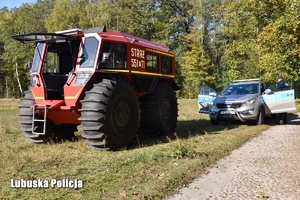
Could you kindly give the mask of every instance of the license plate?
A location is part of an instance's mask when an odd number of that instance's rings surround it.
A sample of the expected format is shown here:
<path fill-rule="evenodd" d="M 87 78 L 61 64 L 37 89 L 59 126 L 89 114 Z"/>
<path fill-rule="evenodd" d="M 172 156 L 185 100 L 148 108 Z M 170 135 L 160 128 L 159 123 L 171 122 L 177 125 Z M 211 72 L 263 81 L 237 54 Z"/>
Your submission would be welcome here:
<path fill-rule="evenodd" d="M 225 118 L 231 118 L 231 115 L 229 114 L 223 114 L 222 117 Z"/>
<path fill-rule="evenodd" d="M 235 114 L 235 112 L 234 111 L 226 110 L 224 111 L 220 111 L 220 114 L 225 114 L 223 115 L 227 114 L 231 115 L 229 114 Z"/>

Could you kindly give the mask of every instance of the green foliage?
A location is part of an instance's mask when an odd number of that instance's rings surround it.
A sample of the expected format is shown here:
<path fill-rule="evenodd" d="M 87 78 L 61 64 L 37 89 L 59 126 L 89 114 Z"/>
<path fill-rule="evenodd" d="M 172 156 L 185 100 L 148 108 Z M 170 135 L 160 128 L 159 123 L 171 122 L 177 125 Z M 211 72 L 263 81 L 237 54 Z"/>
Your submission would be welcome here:
<path fill-rule="evenodd" d="M 173 149 L 170 155 L 173 158 L 177 159 L 181 159 L 186 158 L 191 156 L 193 152 L 193 148 L 191 146 L 187 145 L 183 142 L 179 140 L 180 141 L 178 141 L 172 145 L 175 147 L 172 147 Z"/>
<path fill-rule="evenodd" d="M 55 3 L 52 11 L 50 15 L 45 21 L 45 25 L 48 31 L 50 32 L 54 32 L 59 30 L 63 30 L 77 28 L 90 28 L 85 26 L 81 27 L 79 26 L 83 24 L 87 26 L 90 25 L 82 21 L 86 18 L 86 11 L 84 8 L 88 5 L 89 1 L 87 0 L 55 0 Z"/>
<path fill-rule="evenodd" d="M 45 32 L 44 22 L 45 18 L 49 12 L 48 8 L 51 10 L 48 5 L 49 1 L 44 1 L 44 3 L 38 3 L 30 5 L 25 3 L 22 7 L 13 9 L 12 11 L 6 10 L 0 11 L 1 20 L 0 29 L 2 33 L 0 43 L 2 42 L 4 46 L 4 51 L 0 55 L 2 61 L 0 65 L 0 69 L 4 73 L 1 73 L 2 77 L 0 80 L 0 97 L 20 97 L 21 95 L 17 81 L 16 72 L 16 67 L 18 64 L 18 69 L 21 85 L 23 91 L 28 87 L 29 81 L 28 71 L 25 68 L 27 61 L 32 60 L 33 50 L 34 52 L 34 46 L 30 45 L 23 45 L 19 42 L 15 41 L 10 38 L 11 35 L 15 35 L 19 33 L 40 32 Z"/>
<path fill-rule="evenodd" d="M 274 75 L 283 75 L 286 79 L 293 78 L 297 81 L 300 81 L 299 76 L 300 70 L 299 66 L 300 62 L 299 52 L 300 42 L 300 33 L 299 35 L 300 28 L 299 9 L 299 4 L 294 1 L 289 1 L 290 4 L 285 6 L 285 11 L 282 15 L 275 19 L 265 27 L 264 31 L 261 33 L 259 38 L 261 42 L 262 46 L 261 50 L 263 54 L 263 56 L 260 62 L 262 68 L 266 73 L 265 78 L 269 80 L 274 80 Z"/>
<path fill-rule="evenodd" d="M 202 84 L 208 85 L 213 82 L 214 82 L 214 78 L 211 74 L 212 65 L 210 64 L 210 60 L 208 59 L 204 50 L 203 51 L 202 38 L 199 32 L 202 30 L 192 30 L 192 32 L 186 36 L 187 45 L 190 50 L 184 53 L 182 67 L 181 71 L 184 78 L 184 86 L 180 92 L 184 93 L 186 98 L 195 98 L 198 93 L 199 85 Z"/>
<path fill-rule="evenodd" d="M 255 12 L 260 10 L 257 7 L 257 11 L 255 7 L 260 2 L 252 1 L 227 1 L 224 7 L 227 13 L 223 19 L 223 23 L 228 25 L 224 29 L 226 34 L 229 39 L 225 53 L 226 62 L 228 69 L 228 76 L 229 80 L 245 78 L 253 78 L 261 76 L 260 69 L 258 65 L 258 62 L 260 58 L 260 47 L 257 41 L 257 36 L 259 33 L 259 20 L 256 16 Z"/>
<path fill-rule="evenodd" d="M 238 78 L 253 78 L 260 77 L 269 82 L 275 81 L 277 75 L 283 75 L 286 79 L 291 78 L 296 79 L 296 84 L 300 83 L 299 75 L 300 71 L 299 47 L 300 27 L 299 13 L 300 7 L 298 2 L 294 0 L 274 0 L 270 1 L 252 0 L 209 0 L 120 0 L 116 1 L 108 0 L 39 0 L 30 4 L 24 4 L 20 7 L 9 10 L 5 7 L 0 9 L 0 97 L 20 97 L 15 69 L 17 64 L 23 91 L 28 87 L 28 72 L 24 67 L 28 60 L 32 60 L 34 45 L 24 45 L 11 39 L 10 36 L 18 33 L 39 32 L 53 32 L 68 29 L 79 28 L 83 29 L 105 25 L 107 28 L 124 32 L 167 45 L 176 54 L 177 82 L 181 89 L 179 96 L 187 98 L 195 98 L 198 92 L 199 85 L 203 84 L 211 86 L 219 91 L 229 82 Z"/>
<path fill-rule="evenodd" d="M 268 195 L 267 195 L 263 192 L 261 192 L 256 196 L 260 199 L 268 199 L 269 198 Z"/>
<path fill-rule="evenodd" d="M 223 20 L 227 26 L 224 29 L 230 39 L 225 53 L 227 62 L 229 69 L 229 78 L 241 77 L 240 78 L 260 77 L 269 82 L 276 81 L 276 76 L 280 74 L 287 78 L 294 78 L 297 82 L 299 79 L 299 56 L 298 52 L 299 46 L 299 5 L 296 1 L 290 0 L 263 1 L 255 0 L 245 0 L 233 1 L 229 0 L 224 3 L 224 9 L 227 13 Z"/>

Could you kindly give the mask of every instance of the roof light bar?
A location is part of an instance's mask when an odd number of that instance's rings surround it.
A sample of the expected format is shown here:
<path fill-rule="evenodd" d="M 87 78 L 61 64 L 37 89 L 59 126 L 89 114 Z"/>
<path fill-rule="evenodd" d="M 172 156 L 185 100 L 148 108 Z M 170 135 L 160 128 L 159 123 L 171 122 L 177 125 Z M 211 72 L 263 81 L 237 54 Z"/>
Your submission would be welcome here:
<path fill-rule="evenodd" d="M 261 81 L 261 79 L 260 78 L 256 78 L 254 79 L 244 79 L 238 80 L 234 80 L 233 83 L 242 82 L 246 82 L 257 81 Z"/>

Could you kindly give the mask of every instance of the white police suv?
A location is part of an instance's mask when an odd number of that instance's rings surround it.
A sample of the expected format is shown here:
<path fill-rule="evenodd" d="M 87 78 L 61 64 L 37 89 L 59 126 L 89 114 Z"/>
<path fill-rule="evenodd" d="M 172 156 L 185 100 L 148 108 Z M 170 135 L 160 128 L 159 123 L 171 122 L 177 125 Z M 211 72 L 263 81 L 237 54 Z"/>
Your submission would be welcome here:
<path fill-rule="evenodd" d="M 213 125 L 215 125 L 222 121 L 226 121 L 239 120 L 243 122 L 250 122 L 254 124 L 262 124 L 266 115 L 289 112 L 292 112 L 296 110 L 294 89 L 292 89 L 291 84 L 285 83 L 285 88 L 276 89 L 276 84 L 268 88 L 266 86 L 259 77 L 255 79 L 234 80 L 231 84 L 227 85 L 219 95 L 212 88 L 205 86 L 201 86 L 198 98 L 198 103 L 199 113 L 205 113 L 209 114 L 210 120 Z"/>

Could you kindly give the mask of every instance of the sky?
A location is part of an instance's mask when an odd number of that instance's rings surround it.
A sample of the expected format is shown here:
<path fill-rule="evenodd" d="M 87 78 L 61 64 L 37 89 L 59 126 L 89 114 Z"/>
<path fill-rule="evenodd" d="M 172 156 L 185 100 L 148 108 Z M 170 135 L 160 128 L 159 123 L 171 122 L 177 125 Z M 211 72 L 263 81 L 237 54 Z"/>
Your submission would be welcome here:
<path fill-rule="evenodd" d="M 15 8 L 13 7 L 18 7 L 22 6 L 23 3 L 33 3 L 36 1 L 34 0 L 0 0 L 0 8 L 4 7 L 5 6 L 9 8 L 7 9 Z"/>

